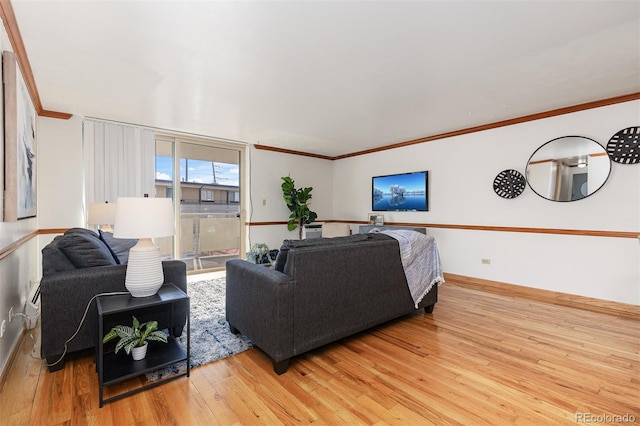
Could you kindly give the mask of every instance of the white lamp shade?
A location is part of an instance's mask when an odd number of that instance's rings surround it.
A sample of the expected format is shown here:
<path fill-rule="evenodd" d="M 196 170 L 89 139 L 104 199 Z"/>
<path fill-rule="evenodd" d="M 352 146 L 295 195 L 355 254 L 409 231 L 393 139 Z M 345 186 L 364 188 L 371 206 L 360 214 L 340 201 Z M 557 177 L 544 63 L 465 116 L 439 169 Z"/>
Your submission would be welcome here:
<path fill-rule="evenodd" d="M 90 225 L 111 225 L 115 223 L 116 207 L 117 207 L 116 203 L 112 203 L 92 202 L 89 207 L 88 217 L 87 222 Z"/>
<path fill-rule="evenodd" d="M 174 216 L 172 200 L 168 198 L 142 198 L 120 197 L 117 201 L 114 235 L 115 238 L 138 238 L 138 243 L 130 249 L 125 279 L 125 285 L 133 297 L 146 297 L 154 295 L 163 284 L 164 280 L 160 251 L 150 238 L 170 236 L 175 234 Z"/>
<path fill-rule="evenodd" d="M 172 200 L 169 198 L 154 198 L 120 197 L 117 200 L 117 206 L 114 227 L 114 237 L 119 238 L 152 238 L 170 236 L 175 234 L 174 214 Z"/>

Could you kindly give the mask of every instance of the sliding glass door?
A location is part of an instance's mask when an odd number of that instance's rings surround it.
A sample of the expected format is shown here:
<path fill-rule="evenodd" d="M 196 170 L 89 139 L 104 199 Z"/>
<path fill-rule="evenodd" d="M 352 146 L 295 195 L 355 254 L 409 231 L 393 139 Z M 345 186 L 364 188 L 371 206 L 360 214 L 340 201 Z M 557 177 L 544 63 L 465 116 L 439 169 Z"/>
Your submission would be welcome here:
<path fill-rule="evenodd" d="M 240 179 L 243 154 L 242 148 L 220 143 L 165 137 L 158 137 L 156 141 L 156 197 L 172 197 L 180 202 L 177 208 L 176 238 L 159 241 L 163 255 L 185 261 L 189 271 L 206 271 L 223 269 L 227 260 L 240 257 L 243 248 L 242 203 Z"/>

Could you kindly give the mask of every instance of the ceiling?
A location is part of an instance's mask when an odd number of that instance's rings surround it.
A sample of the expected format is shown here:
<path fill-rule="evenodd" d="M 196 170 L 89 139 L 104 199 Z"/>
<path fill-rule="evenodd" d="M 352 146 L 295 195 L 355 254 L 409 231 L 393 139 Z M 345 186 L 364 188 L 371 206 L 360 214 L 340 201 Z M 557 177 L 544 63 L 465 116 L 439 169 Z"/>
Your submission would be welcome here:
<path fill-rule="evenodd" d="M 330 156 L 340 155 L 584 103 L 640 92 L 640 1 L 210 1 L 176 0 L 170 1 L 11 0 L 44 109 Z"/>

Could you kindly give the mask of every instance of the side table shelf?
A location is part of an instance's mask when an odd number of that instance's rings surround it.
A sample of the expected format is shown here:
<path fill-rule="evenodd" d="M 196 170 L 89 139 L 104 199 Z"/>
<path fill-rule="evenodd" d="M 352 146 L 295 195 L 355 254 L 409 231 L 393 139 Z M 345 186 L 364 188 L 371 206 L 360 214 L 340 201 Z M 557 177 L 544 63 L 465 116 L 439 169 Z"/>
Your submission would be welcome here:
<path fill-rule="evenodd" d="M 104 403 L 114 401 L 181 377 L 190 376 L 190 333 L 189 296 L 172 284 L 166 284 L 161 287 L 156 295 L 142 298 L 135 298 L 130 295 L 99 296 L 97 300 L 98 322 L 98 338 L 96 354 L 96 367 L 99 378 L 99 406 L 102 407 Z M 170 323 L 168 329 L 173 331 L 173 311 L 175 303 L 186 303 L 186 330 L 187 346 L 186 351 L 173 336 L 169 336 L 166 344 L 151 341 L 146 357 L 142 360 L 134 361 L 130 355 L 126 356 L 112 352 L 105 352 L 102 338 L 105 334 L 104 326 L 106 321 L 110 316 L 126 313 L 132 316 L 143 313 L 147 310 L 160 308 L 169 310 Z M 149 372 L 173 365 L 182 361 L 186 362 L 186 371 L 166 377 L 105 399 L 103 395 L 104 387 L 137 377 Z"/>

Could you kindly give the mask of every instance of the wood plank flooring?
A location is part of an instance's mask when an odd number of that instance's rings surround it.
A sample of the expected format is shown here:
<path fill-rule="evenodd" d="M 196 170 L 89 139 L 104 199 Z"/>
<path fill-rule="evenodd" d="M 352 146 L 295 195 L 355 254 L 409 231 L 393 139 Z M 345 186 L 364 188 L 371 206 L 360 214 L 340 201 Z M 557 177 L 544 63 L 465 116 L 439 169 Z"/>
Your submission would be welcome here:
<path fill-rule="evenodd" d="M 98 382 L 92 355 L 69 362 L 61 372 L 49 373 L 41 360 L 29 356 L 33 343 L 27 334 L 0 390 L 0 425 L 243 425 L 337 425 L 404 425 L 545 425 L 588 423 L 640 423 L 640 321 L 633 318 L 580 310 L 507 295 L 484 292 L 447 283 L 440 287 L 440 299 L 433 314 L 414 314 L 293 359 L 287 374 L 276 376 L 267 357 L 258 348 L 193 370 L 190 378 L 183 378 L 130 397 L 98 408 Z"/>

